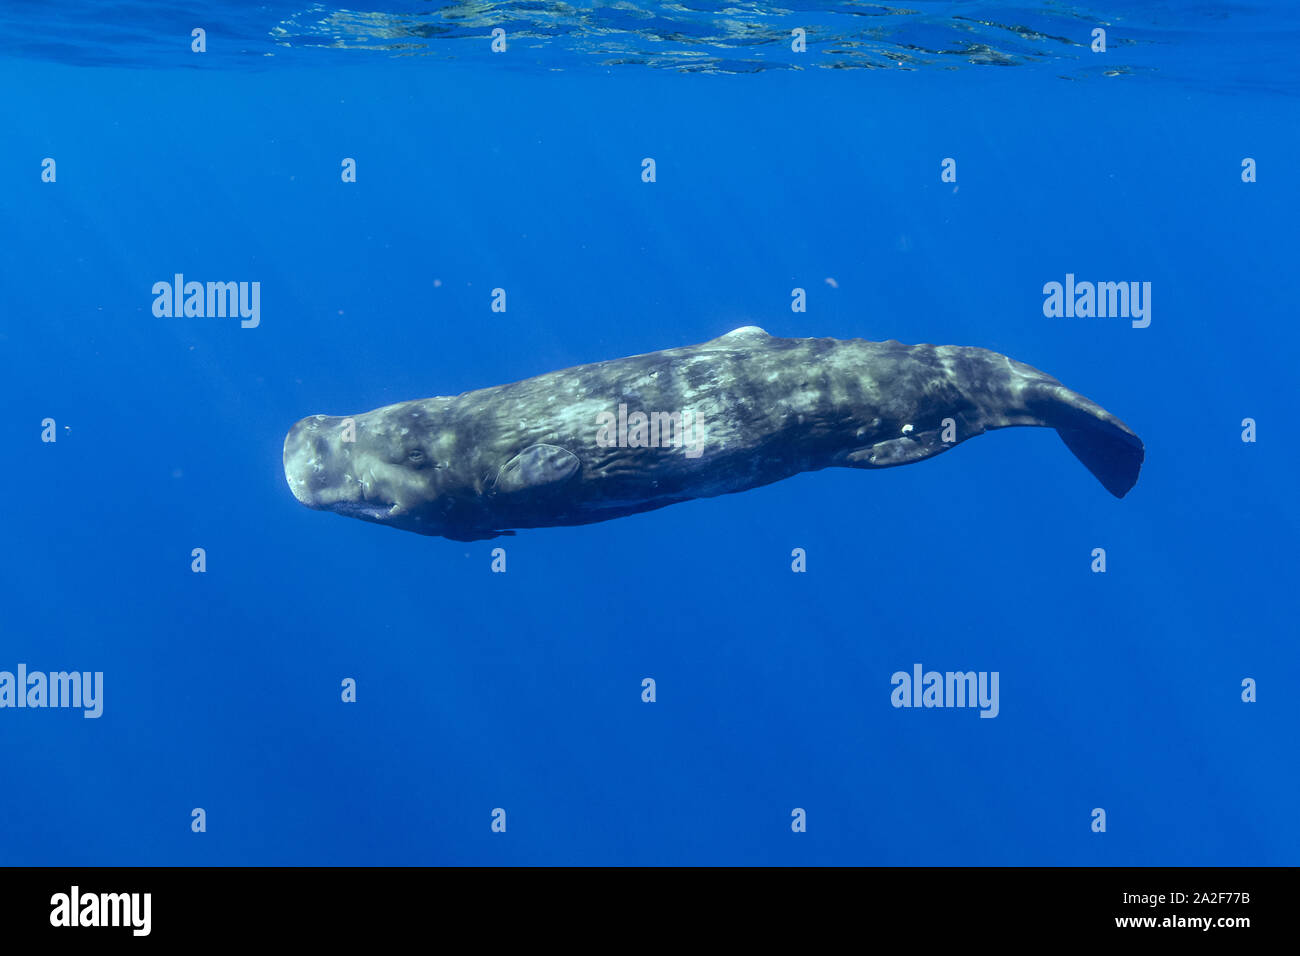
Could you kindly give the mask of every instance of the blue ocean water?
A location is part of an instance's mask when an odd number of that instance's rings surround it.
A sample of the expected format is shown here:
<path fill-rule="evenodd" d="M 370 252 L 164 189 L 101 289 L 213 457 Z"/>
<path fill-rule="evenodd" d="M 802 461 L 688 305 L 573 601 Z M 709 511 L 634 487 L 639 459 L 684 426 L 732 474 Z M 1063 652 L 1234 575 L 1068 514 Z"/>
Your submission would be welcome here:
<path fill-rule="evenodd" d="M 366 14 L 319 5 L 6 4 L 0 23 L 0 215 L 7 226 L 0 342 L 5 519 L 0 670 L 103 672 L 102 711 L 0 707 L 0 862 L 8 864 L 1294 864 L 1298 861 L 1295 579 L 1294 296 L 1299 17 L 1288 4 L 1124 3 L 1121 8 L 941 3 L 871 5 L 396 3 Z M 574 365 L 701 342 L 751 323 L 774 334 L 983 346 L 1040 368 L 1123 418 L 1146 443 L 1138 486 L 1116 501 L 1047 429 L 1001 430 L 928 462 L 876 472 L 827 469 L 754 490 L 598 524 L 460 544 L 303 509 L 286 488 L 280 455 L 294 421 L 499 384 Z M 891 706 L 891 675 L 915 666 L 1000 674 L 1000 713 Z M 1080 279 L 1151 282 L 1151 322 L 1044 316 L 1044 283 Z M 155 316 L 153 286 L 175 276 L 260 283 L 260 320 Z M 491 550 L 504 546 L 509 570 L 493 574 Z"/>

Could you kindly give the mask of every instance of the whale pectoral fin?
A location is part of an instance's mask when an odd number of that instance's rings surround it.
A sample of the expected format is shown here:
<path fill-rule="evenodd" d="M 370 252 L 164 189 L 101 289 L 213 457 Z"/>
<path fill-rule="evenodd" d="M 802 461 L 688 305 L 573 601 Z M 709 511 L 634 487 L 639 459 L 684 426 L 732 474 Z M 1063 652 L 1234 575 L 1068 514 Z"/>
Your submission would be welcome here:
<path fill-rule="evenodd" d="M 846 456 L 844 464 L 851 467 L 870 468 L 883 468 L 909 464 L 932 457 L 953 447 L 953 443 L 943 443 L 937 431 L 912 434 L 880 442 L 851 452 Z"/>
<path fill-rule="evenodd" d="M 574 454 L 559 446 L 547 444 L 538 444 L 530 446 L 500 467 L 495 485 L 495 492 L 507 494 L 554 487 L 573 477 L 580 468 L 580 461 Z"/>

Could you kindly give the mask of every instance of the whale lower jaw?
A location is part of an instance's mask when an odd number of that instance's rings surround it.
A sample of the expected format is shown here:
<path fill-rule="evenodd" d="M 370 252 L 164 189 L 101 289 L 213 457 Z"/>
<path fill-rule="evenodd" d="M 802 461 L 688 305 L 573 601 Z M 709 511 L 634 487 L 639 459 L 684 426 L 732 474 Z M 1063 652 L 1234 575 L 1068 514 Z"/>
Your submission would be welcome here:
<path fill-rule="evenodd" d="M 339 501 L 324 507 L 320 510 L 327 510 L 345 516 L 354 517 L 381 523 L 388 523 L 392 516 L 393 511 L 392 507 L 356 501 Z"/>

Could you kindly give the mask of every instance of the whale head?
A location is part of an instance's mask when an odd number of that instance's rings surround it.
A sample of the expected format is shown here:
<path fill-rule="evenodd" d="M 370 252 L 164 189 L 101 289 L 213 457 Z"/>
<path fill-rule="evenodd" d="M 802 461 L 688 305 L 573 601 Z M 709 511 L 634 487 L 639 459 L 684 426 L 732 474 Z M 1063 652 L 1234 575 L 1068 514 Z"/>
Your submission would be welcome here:
<path fill-rule="evenodd" d="M 295 498 L 308 507 L 422 533 L 441 534 L 453 497 L 441 493 L 452 452 L 441 434 L 421 419 L 423 412 L 406 403 L 355 416 L 312 415 L 299 421 L 287 432 L 283 452 L 284 477 Z"/>
<path fill-rule="evenodd" d="M 301 420 L 289 430 L 284 442 L 283 463 L 287 484 L 299 502 L 314 509 L 332 511 L 383 522 L 398 502 L 375 472 L 376 467 L 387 477 L 396 464 L 370 441 L 359 444 L 355 439 L 355 419 L 315 414 Z"/>

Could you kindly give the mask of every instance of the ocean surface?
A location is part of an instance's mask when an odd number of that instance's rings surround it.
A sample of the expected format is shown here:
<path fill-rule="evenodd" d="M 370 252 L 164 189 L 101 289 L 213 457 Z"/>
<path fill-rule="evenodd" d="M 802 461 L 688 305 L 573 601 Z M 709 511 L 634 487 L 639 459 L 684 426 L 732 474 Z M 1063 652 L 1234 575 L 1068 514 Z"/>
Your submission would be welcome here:
<path fill-rule="evenodd" d="M 1300 862 L 1296 443 L 1295 297 L 1300 15 L 1291 3 L 636 3 L 392 3 L 358 12 L 321 4 L 7 3 L 0 7 L 0 219 L 5 225 L 0 333 L 5 548 L 0 559 L 0 672 L 83 672 L 100 688 L 96 708 L 0 706 L 0 864 L 588 864 L 1294 864 Z M 515 381 L 570 366 L 702 342 L 748 324 L 775 334 L 984 346 L 1041 369 L 1121 417 L 1144 440 L 1147 460 L 1134 491 L 1114 499 L 1046 428 L 996 431 L 928 462 L 879 471 L 833 469 L 614 521 L 464 544 L 304 509 L 286 487 L 281 446 L 293 422 Z M 1148 322 L 1045 314 L 1044 285 L 1076 280 L 1150 283 Z M 257 319 L 159 315 L 154 288 L 175 278 L 260 284 Z M 971 707 L 894 707 L 895 673 L 996 672 L 997 716 Z"/>

